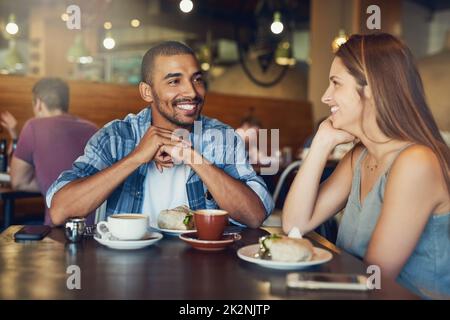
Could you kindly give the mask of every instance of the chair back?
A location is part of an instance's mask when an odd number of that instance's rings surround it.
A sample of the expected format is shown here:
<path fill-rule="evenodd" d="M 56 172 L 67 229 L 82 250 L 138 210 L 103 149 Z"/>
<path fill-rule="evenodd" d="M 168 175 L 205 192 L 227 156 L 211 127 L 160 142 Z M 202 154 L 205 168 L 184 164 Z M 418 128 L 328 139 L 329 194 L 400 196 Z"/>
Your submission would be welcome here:
<path fill-rule="evenodd" d="M 287 179 L 292 171 L 297 169 L 301 166 L 302 160 L 298 160 L 293 162 L 282 172 L 282 173 L 275 188 L 273 195 L 273 200 L 276 205 L 277 201 L 283 186 L 287 180 Z"/>

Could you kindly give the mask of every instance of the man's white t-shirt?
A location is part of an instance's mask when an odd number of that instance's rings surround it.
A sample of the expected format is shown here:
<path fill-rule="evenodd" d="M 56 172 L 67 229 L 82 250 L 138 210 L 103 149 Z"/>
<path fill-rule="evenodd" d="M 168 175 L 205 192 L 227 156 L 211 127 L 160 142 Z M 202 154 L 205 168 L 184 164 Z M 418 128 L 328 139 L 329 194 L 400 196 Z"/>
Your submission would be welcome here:
<path fill-rule="evenodd" d="M 153 160 L 148 167 L 149 168 L 144 182 L 144 198 L 143 202 L 142 213 L 148 215 L 151 226 L 157 226 L 157 221 L 159 214 L 162 210 L 174 208 L 181 205 L 189 205 L 186 189 L 186 184 L 189 173 L 189 167 L 183 164 L 175 166 L 171 168 L 164 168 L 162 173 L 157 170 L 157 169 Z"/>

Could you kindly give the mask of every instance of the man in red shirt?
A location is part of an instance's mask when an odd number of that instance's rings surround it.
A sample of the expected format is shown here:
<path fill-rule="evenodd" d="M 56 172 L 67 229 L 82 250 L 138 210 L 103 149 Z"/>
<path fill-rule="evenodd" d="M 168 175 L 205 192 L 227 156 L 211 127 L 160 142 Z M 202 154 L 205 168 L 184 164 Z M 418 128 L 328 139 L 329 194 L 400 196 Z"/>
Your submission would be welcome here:
<path fill-rule="evenodd" d="M 69 86 L 59 78 L 43 78 L 33 86 L 33 111 L 36 117 L 26 122 L 20 134 L 15 151 L 12 158 L 10 171 L 12 187 L 18 190 L 40 192 L 45 195 L 49 187 L 58 177 L 62 172 L 71 168 L 74 161 L 83 154 L 86 143 L 97 130 L 96 126 L 92 123 L 74 116 L 67 113 L 69 104 Z M 44 223 L 50 225 L 51 221 L 46 207 L 45 219 Z M 92 214 L 88 221 L 93 222 Z"/>

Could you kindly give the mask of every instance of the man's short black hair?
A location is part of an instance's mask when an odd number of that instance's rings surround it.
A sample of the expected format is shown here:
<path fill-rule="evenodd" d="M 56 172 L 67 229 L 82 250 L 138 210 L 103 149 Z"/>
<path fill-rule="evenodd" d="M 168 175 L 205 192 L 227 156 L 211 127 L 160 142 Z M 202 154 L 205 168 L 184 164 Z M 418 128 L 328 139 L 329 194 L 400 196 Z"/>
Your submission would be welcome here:
<path fill-rule="evenodd" d="M 64 112 L 67 112 L 69 107 L 69 88 L 66 82 L 59 78 L 52 78 L 48 77 L 40 80 L 34 85 L 32 89 L 33 97 L 34 104 L 38 98 L 39 99 L 44 102 L 50 112 L 58 109 Z"/>
<path fill-rule="evenodd" d="M 180 42 L 176 41 L 165 41 L 149 49 L 145 54 L 142 61 L 141 70 L 141 77 L 142 81 L 151 84 L 152 82 L 152 75 L 154 63 L 156 57 L 161 56 L 167 56 L 189 54 L 195 56 L 194 52 L 191 48 L 184 44 Z"/>

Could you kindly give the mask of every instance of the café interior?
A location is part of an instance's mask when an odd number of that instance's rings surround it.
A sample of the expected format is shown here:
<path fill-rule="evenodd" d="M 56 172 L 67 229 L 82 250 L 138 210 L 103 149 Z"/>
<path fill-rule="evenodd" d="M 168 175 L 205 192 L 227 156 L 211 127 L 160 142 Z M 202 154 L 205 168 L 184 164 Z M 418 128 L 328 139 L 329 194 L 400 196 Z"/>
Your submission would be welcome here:
<path fill-rule="evenodd" d="M 393 282 L 386 282 L 382 290 L 366 291 L 336 290 L 303 290 L 288 288 L 285 281 L 288 272 L 304 270 L 299 268 L 276 270 L 244 261 L 237 249 L 255 243 L 267 233 L 281 232 L 283 208 L 289 189 L 311 146 L 311 141 L 321 121 L 330 116 L 330 109 L 322 97 L 329 84 L 330 67 L 335 53 L 353 34 L 389 33 L 400 39 L 410 48 L 423 82 L 426 99 L 445 143 L 450 147 L 450 0 L 207 0 L 34 0 L 0 0 L 0 115 L 8 113 L 15 119 L 16 139 L 12 139 L 4 119 L 0 128 L 2 161 L 0 187 L 0 299 L 322 299 L 416 299 L 421 296 Z M 142 58 L 149 48 L 165 41 L 179 41 L 193 49 L 203 77 L 207 97 L 201 114 L 218 120 L 236 129 L 243 127 L 245 120 L 269 133 L 269 150 L 265 157 L 276 164 L 276 170 L 264 175 L 264 165 L 255 162 L 252 167 L 264 182 L 274 202 L 274 209 L 256 230 L 249 228 L 234 236 L 229 247 L 204 248 L 198 243 L 181 242 L 178 235 L 164 234 L 158 243 L 139 250 L 115 250 L 89 239 L 74 244 L 65 238 L 63 230 L 54 230 L 40 242 L 50 241 L 48 247 L 40 246 L 35 260 L 33 249 L 12 241 L 13 234 L 23 225 L 43 225 L 46 208 L 45 192 L 20 190 L 11 184 L 10 167 L 14 154 L 9 153 L 25 124 L 34 117 L 32 88 L 39 79 L 53 76 L 64 80 L 70 90 L 69 113 L 86 120 L 101 128 L 114 120 L 138 113 L 149 105 L 142 98 L 139 91 Z M 309 235 L 313 244 L 326 249 L 334 258 L 312 271 L 337 274 L 366 274 L 366 264 L 337 246 L 336 239 L 342 217 L 341 211 Z M 321 180 L 326 180 L 352 145 L 336 146 L 326 161 Z M 67 265 L 79 265 L 82 271 L 81 290 L 66 289 Z M 168 258 L 176 255 L 185 265 L 178 267 Z M 106 218 L 100 207 L 96 212 L 96 222 Z M 110 266 L 102 275 L 97 274 L 106 264 Z M 185 276 L 194 270 L 196 275 L 189 279 Z M 229 226 L 234 233 L 237 225 Z"/>

